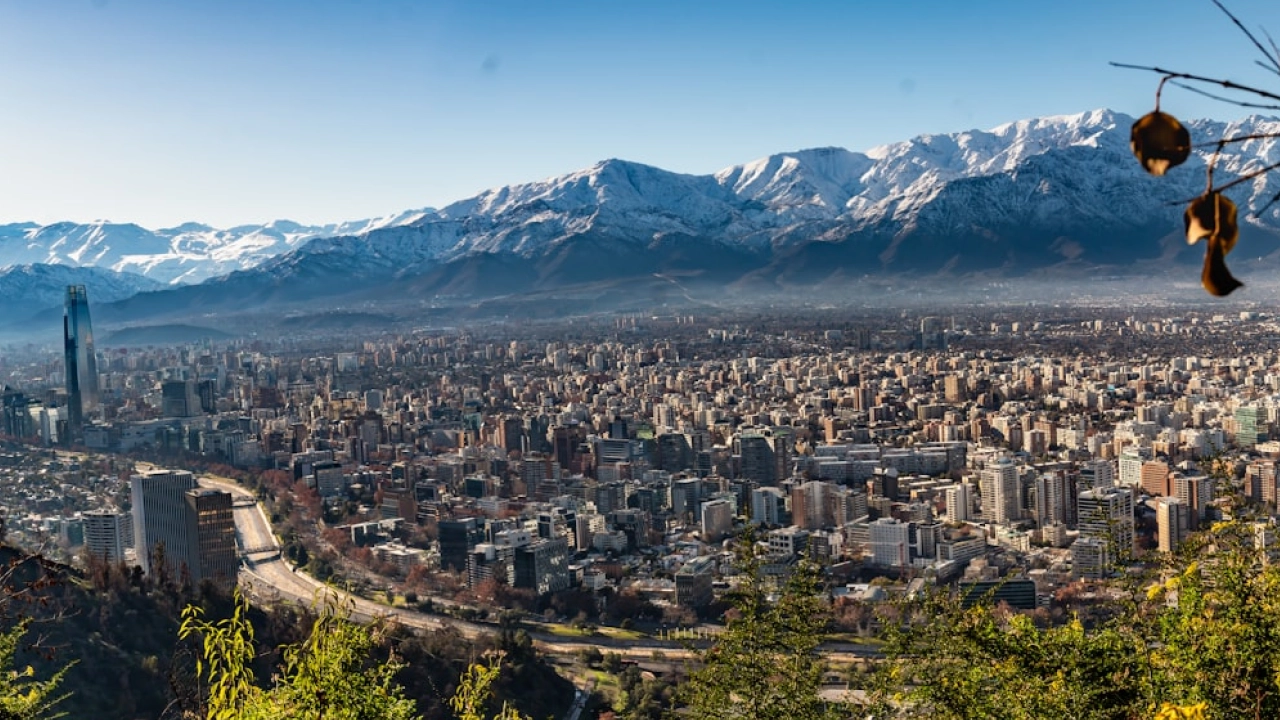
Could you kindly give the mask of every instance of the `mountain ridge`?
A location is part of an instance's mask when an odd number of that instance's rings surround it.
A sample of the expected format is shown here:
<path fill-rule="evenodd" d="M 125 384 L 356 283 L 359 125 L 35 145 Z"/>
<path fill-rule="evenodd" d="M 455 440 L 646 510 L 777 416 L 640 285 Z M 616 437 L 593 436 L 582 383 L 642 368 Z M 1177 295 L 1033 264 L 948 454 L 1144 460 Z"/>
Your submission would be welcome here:
<path fill-rule="evenodd" d="M 961 277 L 966 273 L 1028 273 L 1058 266 L 1128 268 L 1198 261 L 1199 252 L 1181 243 L 1181 212 L 1171 204 L 1201 194 L 1208 149 L 1197 147 L 1187 165 L 1160 179 L 1145 175 L 1128 150 L 1128 129 L 1134 118 L 1108 109 L 1015 121 L 988 129 L 922 136 L 858 152 L 832 146 L 778 153 L 702 176 L 614 158 L 553 178 L 491 189 L 436 209 L 401 214 L 399 221 L 301 240 L 283 252 L 197 284 L 144 293 L 116 304 L 107 314 L 121 319 L 298 306 L 313 303 L 430 303 L 542 293 L 595 283 L 666 276 L 697 278 L 708 283 L 786 290 L 883 274 Z M 1220 182 L 1280 160 L 1280 142 L 1260 138 L 1226 147 L 1215 171 Z M 1275 258 L 1280 250 L 1280 208 L 1272 207 L 1260 217 L 1245 217 L 1238 258 Z M 1237 134 L 1280 133 L 1279 119 L 1255 115 L 1231 122 L 1196 120 L 1186 122 L 1197 142 Z M 1280 189 L 1280 178 L 1265 174 L 1230 191 L 1244 213 L 1257 210 Z"/>

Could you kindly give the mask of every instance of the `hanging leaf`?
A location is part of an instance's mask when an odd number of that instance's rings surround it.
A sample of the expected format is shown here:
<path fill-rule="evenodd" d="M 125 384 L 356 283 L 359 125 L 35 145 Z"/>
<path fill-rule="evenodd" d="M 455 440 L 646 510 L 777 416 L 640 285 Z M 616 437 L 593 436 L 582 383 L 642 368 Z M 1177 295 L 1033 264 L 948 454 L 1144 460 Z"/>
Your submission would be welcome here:
<path fill-rule="evenodd" d="M 1192 201 L 1184 211 L 1184 227 L 1188 244 L 1194 244 L 1202 239 L 1216 237 L 1222 242 L 1224 255 L 1233 249 L 1238 239 L 1239 230 L 1236 205 L 1227 197 L 1216 191 L 1210 191 Z"/>
<path fill-rule="evenodd" d="M 1228 249 L 1225 245 L 1224 241 L 1217 236 L 1210 236 L 1202 273 L 1202 284 L 1209 293 L 1215 296 L 1224 297 L 1243 285 L 1230 272 L 1225 263 L 1225 256 Z"/>
<path fill-rule="evenodd" d="M 1181 164 L 1187 160 L 1190 154 L 1191 144 L 1189 131 L 1172 115 L 1156 110 L 1138 119 L 1133 125 L 1131 131 L 1131 149 L 1146 171 L 1155 176 L 1162 176 L 1170 168 Z"/>

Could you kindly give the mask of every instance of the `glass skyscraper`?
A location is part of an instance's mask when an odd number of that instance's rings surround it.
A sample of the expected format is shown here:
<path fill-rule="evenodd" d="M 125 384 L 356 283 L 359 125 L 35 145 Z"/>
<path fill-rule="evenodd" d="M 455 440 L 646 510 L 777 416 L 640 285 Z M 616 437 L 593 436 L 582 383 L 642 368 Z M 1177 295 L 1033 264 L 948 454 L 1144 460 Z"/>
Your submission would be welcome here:
<path fill-rule="evenodd" d="M 99 401 L 99 389 L 91 323 L 86 288 L 82 285 L 67 286 L 64 315 L 64 342 L 69 433 L 79 434 L 85 414 L 97 409 Z"/>

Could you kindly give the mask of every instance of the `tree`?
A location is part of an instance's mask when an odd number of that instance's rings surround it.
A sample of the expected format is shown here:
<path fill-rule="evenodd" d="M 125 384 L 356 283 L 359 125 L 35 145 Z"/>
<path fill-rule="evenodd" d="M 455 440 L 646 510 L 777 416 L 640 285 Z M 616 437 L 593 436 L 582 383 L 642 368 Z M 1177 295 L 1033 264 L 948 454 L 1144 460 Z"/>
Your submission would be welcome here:
<path fill-rule="evenodd" d="M 250 665 L 255 655 L 252 625 L 246 620 L 248 602 L 237 592 L 232 616 L 216 622 L 205 620 L 203 610 L 195 605 L 184 608 L 180 638 L 202 637 L 202 647 L 196 675 L 207 680 L 209 691 L 203 714 L 209 720 L 266 720 L 283 717 L 322 720 L 408 720 L 416 716 L 415 702 L 407 698 L 393 678 L 403 665 L 394 657 L 383 663 L 370 663 L 369 656 L 387 627 L 379 622 L 366 626 L 350 622 L 351 608 L 330 595 L 321 600 L 318 614 L 307 641 L 283 649 L 283 667 L 269 690 L 255 686 Z"/>
<path fill-rule="evenodd" d="M 36 680 L 34 670 L 30 665 L 20 670 L 15 666 L 16 656 L 31 621 L 25 617 L 12 628 L 0 634 L 0 720 L 35 720 L 39 718 L 51 718 L 64 717 L 65 713 L 50 713 L 56 705 L 69 694 L 58 694 L 59 686 L 70 666 L 64 666 L 46 680 Z"/>
<path fill-rule="evenodd" d="M 485 707 L 488 703 L 492 694 L 491 686 L 500 674 L 502 653 L 490 653 L 485 664 L 471 663 L 460 678 L 458 686 L 449 701 L 449 706 L 460 720 L 486 720 Z M 498 713 L 491 720 L 529 720 L 523 715 L 505 701 Z"/>
<path fill-rule="evenodd" d="M 28 603 L 44 605 L 48 599 L 39 593 L 51 587 L 56 581 L 46 574 L 42 559 L 38 556 L 19 553 L 0 568 L 0 623 L 11 626 L 0 632 L 0 720 L 27 720 L 62 717 L 66 714 L 52 711 L 57 704 L 68 697 L 70 693 L 58 693 L 61 683 L 74 662 L 60 667 L 46 680 L 37 679 L 33 666 L 18 667 L 18 653 L 24 649 L 24 639 L 33 622 L 33 617 L 24 610 L 13 611 L 13 606 Z"/>
<path fill-rule="evenodd" d="M 698 654 L 701 666 L 677 692 L 688 708 L 678 716 L 702 720 L 752 719 L 757 720 L 798 720 L 836 718 L 842 715 L 822 702 L 818 695 L 825 666 L 817 651 L 829 612 L 820 594 L 821 582 L 817 566 L 803 559 L 783 583 L 777 602 L 768 602 L 769 587 L 761 571 L 759 551 L 749 534 L 739 557 L 740 581 L 731 598 L 735 612 L 711 648 Z"/>
<path fill-rule="evenodd" d="M 1219 101 L 1244 107 L 1280 110 L 1280 94 L 1226 80 L 1151 66 L 1111 63 L 1118 67 L 1151 71 L 1162 76 L 1157 86 L 1154 110 L 1136 121 L 1131 130 L 1131 148 L 1144 169 L 1158 177 L 1189 159 L 1193 145 L 1189 132 L 1177 118 L 1160 110 L 1161 93 L 1167 83 Z M 1222 150 L 1230 144 L 1280 136 L 1273 133 L 1218 138 L 1198 146 L 1214 146 L 1215 151 L 1206 165 L 1206 188 L 1203 194 L 1190 201 L 1183 215 L 1187 241 L 1192 244 L 1206 240 L 1206 251 L 1202 274 L 1202 284 L 1209 293 L 1216 296 L 1227 295 L 1243 285 L 1228 270 L 1225 259 L 1240 238 L 1236 204 L 1223 192 L 1280 168 L 1279 162 L 1250 170 L 1229 181 L 1215 185 L 1215 167 Z M 1239 28 L 1262 55 L 1261 67 L 1280 75 L 1280 49 L 1268 35 L 1270 50 L 1218 0 L 1212 1 Z M 1280 199 L 1278 192 L 1256 214 L 1261 214 Z M 1206 86 L 1221 87 L 1227 94 L 1220 95 L 1205 91 Z"/>
<path fill-rule="evenodd" d="M 1075 616 L 1062 624 L 1038 628 L 1031 617 L 985 603 L 967 607 L 943 590 L 897 607 L 897 621 L 885 621 L 885 660 L 870 684 L 877 709 L 902 717 L 955 718 L 1034 718 L 1125 719 L 1138 717 L 1219 719 L 1280 717 L 1280 566 L 1267 561 L 1266 550 L 1254 547 L 1255 526 L 1242 519 L 1218 524 L 1192 538 L 1155 578 L 1111 580 L 1098 587 L 1113 599 L 1106 615 L 1091 627 Z"/>

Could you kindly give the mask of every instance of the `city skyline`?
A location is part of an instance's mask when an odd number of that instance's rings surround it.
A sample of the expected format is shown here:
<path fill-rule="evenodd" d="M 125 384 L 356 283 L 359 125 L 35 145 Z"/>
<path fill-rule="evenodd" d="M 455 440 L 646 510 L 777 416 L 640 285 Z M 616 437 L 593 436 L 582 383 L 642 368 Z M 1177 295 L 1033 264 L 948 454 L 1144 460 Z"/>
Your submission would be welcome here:
<path fill-rule="evenodd" d="M 129 221 L 160 228 L 191 220 L 226 226 L 285 218 L 311 223 L 348 220 L 443 204 L 495 186 L 555 176 L 613 156 L 691 173 L 708 173 L 775 152 L 834 145 L 857 151 L 923 134 L 982 129 L 1029 117 L 1074 113 L 1102 107 L 1137 115 L 1150 108 L 1155 77 L 1108 67 L 1107 60 L 1167 65 L 1266 86 L 1268 76 L 1253 65 L 1253 50 L 1210 2 L 1114 4 L 1088 3 L 1052 8 L 990 2 L 979 9 L 934 2 L 870 8 L 826 2 L 782 9 L 716 4 L 629 7 L 554 3 L 533 9 L 511 4 L 485 10 L 454 4 L 216 3 L 101 2 L 59 5 L 0 2 L 0 57 L 13 71 L 0 80 L 0 89 L 20 111 L 0 119 L 0 148 L 18 169 L 0 188 L 9 200 L 2 221 Z M 1165 106 L 1182 117 L 1236 118 L 1246 113 L 1181 91 L 1170 91 Z M 1266 3 L 1240 1 L 1229 5 L 1251 28 L 1269 22 Z"/>

